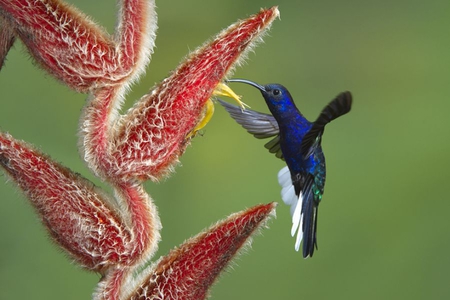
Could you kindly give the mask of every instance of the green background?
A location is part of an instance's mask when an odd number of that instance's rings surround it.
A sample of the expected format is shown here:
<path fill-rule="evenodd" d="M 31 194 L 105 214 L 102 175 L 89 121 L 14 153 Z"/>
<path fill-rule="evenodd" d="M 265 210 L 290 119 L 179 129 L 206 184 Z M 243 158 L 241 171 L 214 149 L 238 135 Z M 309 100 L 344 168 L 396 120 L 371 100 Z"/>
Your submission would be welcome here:
<path fill-rule="evenodd" d="M 327 161 L 327 184 L 320 212 L 318 234 L 319 250 L 312 259 L 305 260 L 294 249 L 294 240 L 290 235 L 291 220 L 288 208 L 281 202 L 277 209 L 277 218 L 270 222 L 270 227 L 254 238 L 252 248 L 238 258 L 212 289 L 212 299 L 443 299 L 450 297 L 449 167 L 450 131 L 450 1 L 317 1 L 263 0 L 259 1 L 178 0 L 158 2 L 159 26 L 156 49 L 147 73 L 127 97 L 128 106 L 169 73 L 186 54 L 231 23 L 255 13 L 262 7 L 279 6 L 282 18 L 275 21 L 270 33 L 242 67 L 237 68 L 235 75 L 262 83 L 279 82 L 288 87 L 305 116 L 313 120 L 330 100 L 341 91 L 350 90 L 355 97 L 352 112 L 327 126 L 323 146 Z M 221 107 L 217 106 L 215 115 L 204 131 L 204 135 L 195 138 L 172 177 L 160 184 L 147 183 L 146 188 L 156 201 L 164 227 L 157 257 L 229 214 L 257 204 L 281 200 L 276 175 L 283 164 L 263 148 L 264 142 L 253 138 L 234 122 Z M 8 55 L 7 64 L 0 73 L 0 128 L 37 146 L 52 157 L 104 187 L 86 168 L 77 151 L 77 124 L 86 96 L 71 91 L 35 66 L 18 41 Z M 0 299 L 89 299 L 100 277 L 77 268 L 52 244 L 28 203 L 12 185 L 0 183 Z M 116 10 L 115 1 L 72 0 L 74 4 L 113 33 Z M 249 87 L 233 85 L 235 90 L 253 109 L 268 112 L 260 94 Z"/>

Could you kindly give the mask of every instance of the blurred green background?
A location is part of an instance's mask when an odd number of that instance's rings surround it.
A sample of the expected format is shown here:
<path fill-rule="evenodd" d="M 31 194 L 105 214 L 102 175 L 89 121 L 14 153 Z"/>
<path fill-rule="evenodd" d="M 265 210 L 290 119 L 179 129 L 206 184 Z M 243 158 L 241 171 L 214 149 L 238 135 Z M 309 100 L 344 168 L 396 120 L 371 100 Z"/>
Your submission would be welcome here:
<path fill-rule="evenodd" d="M 355 98 L 352 112 L 327 126 L 323 142 L 327 163 L 327 185 L 320 211 L 318 234 L 319 250 L 312 259 L 304 260 L 294 249 L 294 240 L 290 235 L 291 220 L 288 208 L 280 202 L 276 218 L 254 241 L 251 249 L 239 257 L 212 289 L 212 299 L 445 299 L 450 297 L 449 159 L 450 145 L 450 1 L 293 1 L 289 0 L 225 1 L 176 0 L 172 1 L 157 1 L 159 20 L 157 47 L 146 75 L 127 97 L 129 105 L 167 75 L 187 53 L 230 24 L 259 11 L 260 7 L 279 5 L 281 19 L 275 21 L 270 33 L 235 75 L 262 83 L 279 82 L 288 87 L 305 116 L 313 120 L 328 102 L 341 91 L 351 90 Z M 216 106 L 216 114 L 201 136 L 195 138 L 172 177 L 160 184 L 146 183 L 147 190 L 156 201 L 164 227 L 157 257 L 229 214 L 257 204 L 281 200 L 276 175 L 283 164 L 263 148 L 264 141 L 256 140 L 235 123 L 220 106 Z M 17 42 L 0 74 L 0 128 L 37 146 L 52 157 L 104 187 L 85 167 L 77 152 L 77 124 L 86 96 L 73 92 L 33 65 L 21 44 Z M 50 241 L 28 203 L 12 185 L 0 183 L 0 299 L 89 299 L 100 277 L 75 267 Z M 115 1 L 74 0 L 70 1 L 113 33 L 116 10 Z M 239 85 L 233 87 L 253 109 L 268 112 L 263 100 L 253 88 Z"/>

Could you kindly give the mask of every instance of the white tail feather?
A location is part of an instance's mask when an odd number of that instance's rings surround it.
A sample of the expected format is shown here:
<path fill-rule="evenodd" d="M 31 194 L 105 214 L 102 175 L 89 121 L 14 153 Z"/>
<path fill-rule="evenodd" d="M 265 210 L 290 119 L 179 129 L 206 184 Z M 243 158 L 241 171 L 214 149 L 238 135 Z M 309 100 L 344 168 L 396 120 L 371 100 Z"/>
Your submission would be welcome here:
<path fill-rule="evenodd" d="M 301 229 L 303 222 L 303 217 L 302 217 L 300 222 L 298 230 L 297 235 L 295 246 L 295 250 L 298 251 L 299 251 L 300 245 L 301 242 L 303 237 L 303 233 Z"/>
<path fill-rule="evenodd" d="M 302 241 L 303 234 L 302 227 L 303 222 L 302 205 L 302 193 L 300 193 L 294 213 L 292 217 L 292 222 L 293 224 L 291 230 L 291 235 L 294 236 L 296 231 L 297 232 L 297 236 L 295 244 L 295 251 L 299 251 L 301 241 Z"/>
<path fill-rule="evenodd" d="M 291 185 L 292 185 L 291 176 L 290 172 L 287 166 L 285 166 L 280 170 L 278 174 L 278 178 L 279 184 L 283 187 L 284 187 L 290 184 Z"/>
<path fill-rule="evenodd" d="M 292 183 L 291 175 L 289 170 L 287 166 L 279 170 L 278 177 L 278 181 L 282 188 L 281 193 L 282 199 L 284 203 L 290 206 L 290 210 L 292 218 L 292 223 L 291 234 L 293 237 L 297 231 L 297 235 L 295 245 L 295 250 L 299 252 L 300 245 L 302 240 L 303 234 L 302 229 L 301 231 L 303 220 L 302 208 L 302 204 L 303 196 L 301 192 L 298 197 L 295 193 L 295 189 Z"/>
<path fill-rule="evenodd" d="M 291 179 L 290 172 L 287 166 L 286 166 L 279 171 L 278 176 L 278 181 L 282 188 L 281 193 L 282 199 L 285 203 L 286 204 L 291 206 L 291 215 L 293 214 L 293 210 L 294 210 L 297 203 L 297 198 L 295 194 L 295 190 Z"/>

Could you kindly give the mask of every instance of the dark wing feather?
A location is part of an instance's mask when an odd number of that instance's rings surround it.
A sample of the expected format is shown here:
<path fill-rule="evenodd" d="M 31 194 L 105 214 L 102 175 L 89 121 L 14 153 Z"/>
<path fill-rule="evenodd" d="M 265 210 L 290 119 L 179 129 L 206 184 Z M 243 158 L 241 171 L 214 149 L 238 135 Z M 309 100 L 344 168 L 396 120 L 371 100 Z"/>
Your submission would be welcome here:
<path fill-rule="evenodd" d="M 239 107 L 218 99 L 219 103 L 224 107 L 233 119 L 243 127 L 251 134 L 260 139 L 275 137 L 264 145 L 269 151 L 270 153 L 274 153 L 277 157 L 284 160 L 283 156 L 281 152 L 279 140 L 279 128 L 278 124 L 276 120 L 272 115 L 258 112 L 250 109 L 243 110 Z"/>
<path fill-rule="evenodd" d="M 270 153 L 276 154 L 275 155 L 276 157 L 281 159 L 284 160 L 280 145 L 280 137 L 278 134 L 277 136 L 264 145 L 264 147 L 268 149 Z"/>
<path fill-rule="evenodd" d="M 334 99 L 324 108 L 319 116 L 311 128 L 308 132 L 304 137 L 302 141 L 301 148 L 301 152 L 307 154 L 304 156 L 307 156 L 313 152 L 315 147 L 320 146 L 320 139 L 324 129 L 325 125 L 337 118 L 349 112 L 351 108 L 352 102 L 352 97 L 351 93 L 347 91 L 340 94 Z"/>

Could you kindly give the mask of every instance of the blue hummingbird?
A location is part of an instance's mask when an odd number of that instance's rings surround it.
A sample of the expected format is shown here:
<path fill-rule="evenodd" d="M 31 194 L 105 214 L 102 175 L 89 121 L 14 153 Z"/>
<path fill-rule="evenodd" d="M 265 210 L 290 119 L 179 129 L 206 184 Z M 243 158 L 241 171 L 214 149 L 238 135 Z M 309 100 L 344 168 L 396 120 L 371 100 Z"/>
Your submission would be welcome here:
<path fill-rule="evenodd" d="M 298 252 L 303 238 L 303 258 L 312 257 L 317 244 L 316 232 L 317 228 L 318 206 L 323 196 L 326 175 L 325 160 L 321 145 L 321 141 L 325 125 L 350 111 L 352 103 L 352 95 L 348 91 L 340 94 L 325 107 L 317 119 L 313 122 L 308 121 L 297 108 L 288 90 L 280 84 L 269 84 L 263 86 L 251 81 L 243 79 L 231 79 L 227 82 L 236 82 L 248 84 L 258 89 L 264 98 L 271 114 L 260 113 L 249 109 L 244 110 L 237 106 L 218 100 L 231 116 L 238 123 L 257 138 L 261 139 L 273 137 L 265 146 L 268 150 L 279 158 L 285 161 L 287 166 L 281 169 L 278 174 L 278 180 L 282 188 L 281 195 L 284 202 L 291 207 L 292 223 L 291 236 L 297 235 L 294 249 Z"/>

